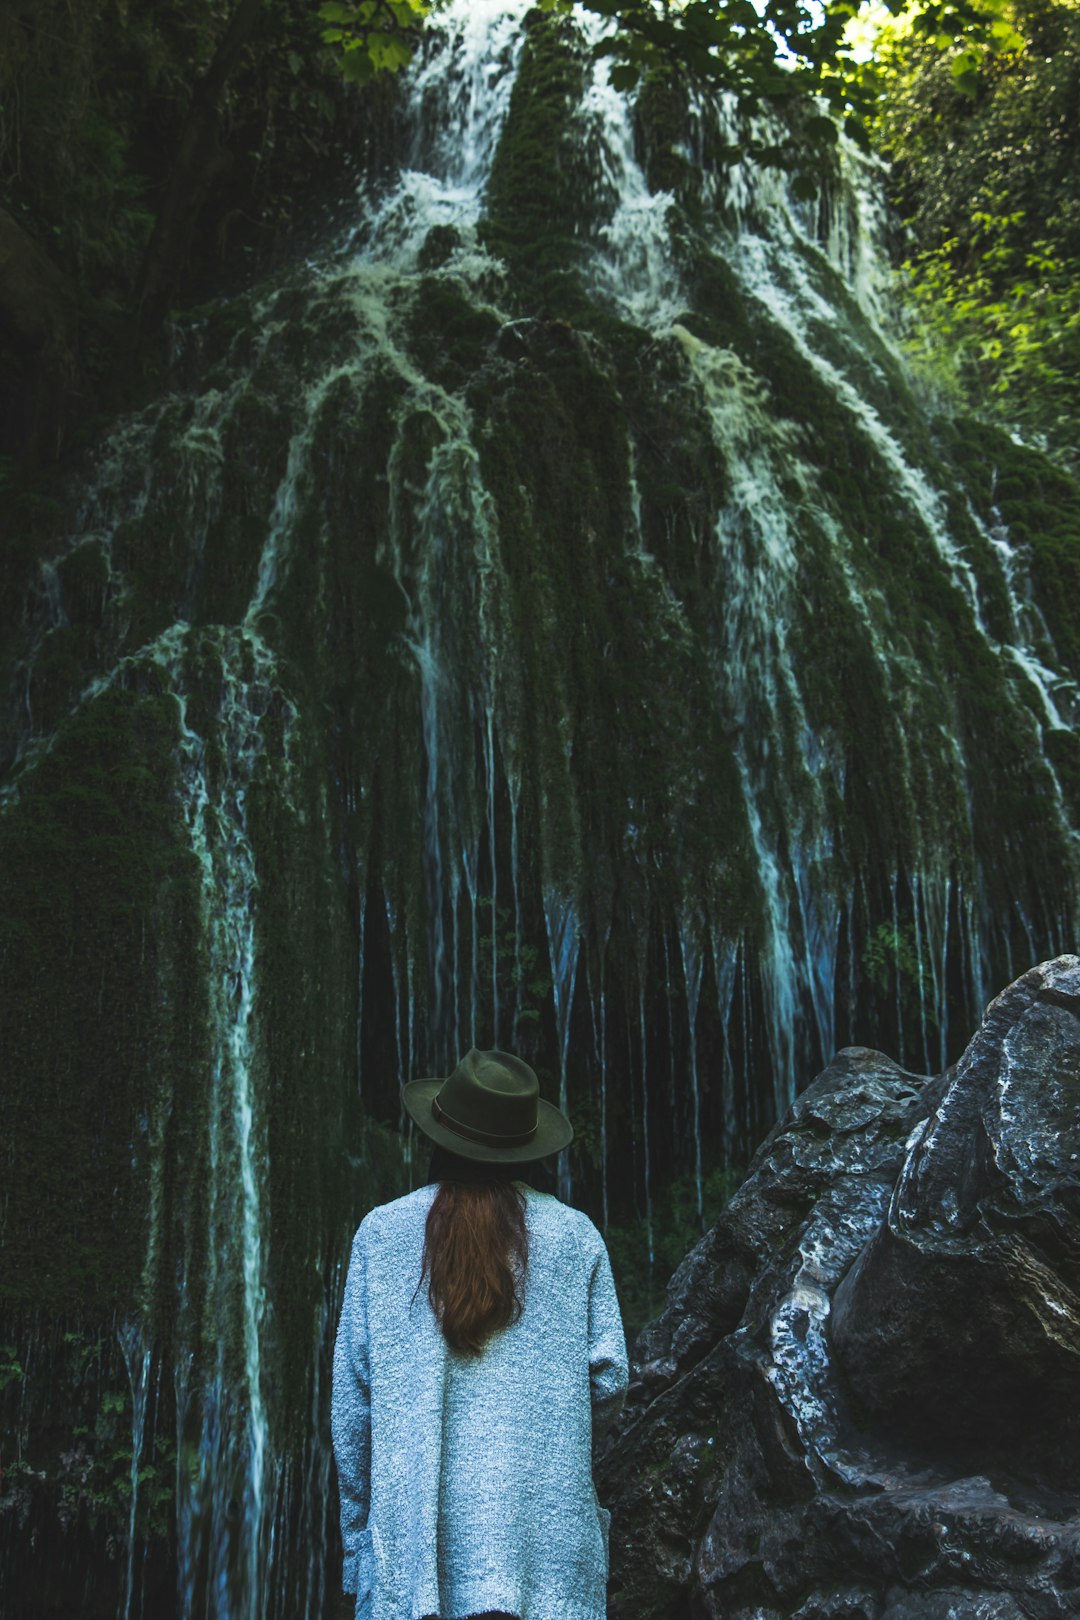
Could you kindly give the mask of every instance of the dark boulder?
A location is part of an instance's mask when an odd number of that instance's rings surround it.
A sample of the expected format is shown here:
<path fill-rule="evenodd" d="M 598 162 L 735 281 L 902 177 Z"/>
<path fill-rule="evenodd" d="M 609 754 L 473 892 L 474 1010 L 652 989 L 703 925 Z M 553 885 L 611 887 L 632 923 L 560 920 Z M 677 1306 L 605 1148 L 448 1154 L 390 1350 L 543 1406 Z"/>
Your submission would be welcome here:
<path fill-rule="evenodd" d="M 836 1291 L 831 1338 L 851 1391 L 869 1421 L 963 1453 L 1007 1456 L 1017 1474 L 1075 1497 L 1080 1492 L 1080 961 L 1064 959 L 1013 984 L 993 1003 L 941 1099 L 910 1146 L 884 1222 Z"/>
<path fill-rule="evenodd" d="M 613 1509 L 611 1619 L 698 1616 L 740 1620 L 1039 1620 L 1080 1614 L 1080 1062 L 1080 958 L 1063 957 L 1028 972 L 993 1002 L 961 1062 L 943 1076 L 924 1080 L 869 1049 L 845 1048 L 799 1098 L 762 1145 L 739 1192 L 671 1280 L 666 1311 L 639 1336 L 627 1410 L 600 1463 L 601 1495 Z"/>

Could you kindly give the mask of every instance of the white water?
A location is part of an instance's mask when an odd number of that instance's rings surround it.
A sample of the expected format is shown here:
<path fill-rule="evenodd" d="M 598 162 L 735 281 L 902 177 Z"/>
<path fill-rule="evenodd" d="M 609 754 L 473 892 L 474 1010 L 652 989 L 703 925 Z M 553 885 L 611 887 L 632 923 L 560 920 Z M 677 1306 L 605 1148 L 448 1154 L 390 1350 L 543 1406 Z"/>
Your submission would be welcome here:
<path fill-rule="evenodd" d="M 452 228 L 462 237 L 451 264 L 468 275 L 492 268 L 493 263 L 477 245 L 476 232 L 493 155 L 507 113 L 522 43 L 521 22 L 532 0 L 453 0 L 430 19 L 428 44 L 407 77 L 406 104 L 402 115 L 405 149 L 401 165 L 386 193 L 372 197 L 365 182 L 357 192 L 357 223 L 350 228 L 342 249 L 362 262 L 392 264 L 399 272 L 413 272 L 430 229 L 439 226 Z"/>
<path fill-rule="evenodd" d="M 212 1482 L 210 1524 L 191 1518 L 198 1538 L 179 1547 L 180 1560 L 196 1565 L 202 1541 L 209 1540 L 210 1579 L 217 1591 L 226 1592 L 238 1562 L 243 1568 L 244 1614 L 262 1613 L 266 1544 L 268 1425 L 263 1391 L 262 1350 L 266 1297 L 262 1192 L 266 1164 L 265 1125 L 256 1096 L 258 974 L 255 924 L 258 878 L 247 818 L 247 800 L 256 765 L 265 748 L 260 723 L 273 691 L 276 673 L 272 654 L 250 630 L 191 639 L 178 627 L 165 662 L 180 697 L 183 808 L 201 875 L 212 1023 L 206 1290 L 210 1317 L 223 1325 L 235 1321 L 234 1292 L 238 1290 L 246 1420 L 241 1436 L 211 1420 L 236 1394 L 235 1373 L 226 1362 L 227 1340 L 223 1330 L 218 1342 L 216 1376 L 202 1396 L 206 1418 L 202 1461 Z M 207 741 L 189 726 L 183 692 L 192 639 L 200 653 L 220 659 L 221 695 L 215 740 L 220 750 L 220 781 L 208 767 Z M 225 1493 L 235 1469 L 234 1446 L 243 1443 L 241 1512 L 237 1515 Z M 194 1615 L 202 1602 L 193 1588 L 184 1615 Z"/>
<path fill-rule="evenodd" d="M 580 927 L 573 901 L 549 887 L 544 896 L 544 913 L 552 974 L 559 1073 L 559 1106 L 565 1113 L 568 1108 L 568 1060 L 570 1024 L 580 951 Z M 573 1188 L 568 1153 L 564 1151 L 559 1157 L 557 1178 L 560 1198 L 571 1201 Z"/>

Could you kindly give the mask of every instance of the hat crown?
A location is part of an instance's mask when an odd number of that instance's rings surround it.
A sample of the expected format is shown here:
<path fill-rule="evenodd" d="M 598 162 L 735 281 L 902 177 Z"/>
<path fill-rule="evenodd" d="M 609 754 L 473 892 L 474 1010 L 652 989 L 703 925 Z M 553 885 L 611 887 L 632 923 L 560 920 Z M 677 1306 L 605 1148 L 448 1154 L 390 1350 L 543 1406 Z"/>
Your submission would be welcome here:
<path fill-rule="evenodd" d="M 531 1067 L 516 1055 L 497 1050 L 473 1049 L 467 1052 L 448 1077 L 415 1079 L 402 1088 L 402 1104 L 416 1125 L 434 1142 L 465 1158 L 524 1163 L 564 1150 L 573 1139 L 573 1129 L 565 1113 L 540 1097 L 538 1077 Z"/>
<path fill-rule="evenodd" d="M 537 1129 L 539 1084 L 535 1073 L 528 1064 L 514 1055 L 496 1050 L 479 1050 L 473 1047 L 460 1061 L 435 1095 L 439 1114 L 451 1125 L 459 1125 L 492 1141 L 501 1137 L 520 1141 Z"/>

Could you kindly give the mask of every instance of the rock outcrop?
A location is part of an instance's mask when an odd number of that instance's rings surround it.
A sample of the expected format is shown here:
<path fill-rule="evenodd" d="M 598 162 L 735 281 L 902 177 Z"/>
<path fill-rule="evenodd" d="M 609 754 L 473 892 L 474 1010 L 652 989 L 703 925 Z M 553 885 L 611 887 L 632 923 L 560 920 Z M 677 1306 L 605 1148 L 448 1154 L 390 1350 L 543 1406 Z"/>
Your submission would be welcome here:
<path fill-rule="evenodd" d="M 1080 960 L 1066 955 L 1029 971 L 994 1000 L 959 1064 L 940 1077 L 922 1079 L 867 1048 L 843 1049 L 764 1141 L 739 1192 L 672 1278 L 666 1310 L 639 1337 L 628 1409 L 600 1464 L 601 1496 L 613 1508 L 611 1620 L 695 1616 L 729 1620 L 1041 1620 L 1080 1612 Z"/>

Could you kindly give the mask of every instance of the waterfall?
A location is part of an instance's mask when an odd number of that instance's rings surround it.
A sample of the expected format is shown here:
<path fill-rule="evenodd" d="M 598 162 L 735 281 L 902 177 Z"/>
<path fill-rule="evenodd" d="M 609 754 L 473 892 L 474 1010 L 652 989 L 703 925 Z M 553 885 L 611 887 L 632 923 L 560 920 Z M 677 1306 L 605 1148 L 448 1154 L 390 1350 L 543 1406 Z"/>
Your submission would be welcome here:
<path fill-rule="evenodd" d="M 449 0 L 393 100 L 395 165 L 364 177 L 331 241 L 250 290 L 176 322 L 173 365 L 160 396 L 107 432 L 32 583 L 7 713 L 0 829 L 11 940 L 0 963 L 17 1024 L 46 1029 L 12 1089 L 11 1155 L 24 1154 L 43 1113 L 92 1099 L 87 1181 L 56 1188 L 45 1233 L 14 1172 L 0 1221 L 27 1280 L 40 1243 L 114 1219 L 126 1240 L 72 1283 L 86 1321 L 116 1321 L 112 1398 L 131 1430 L 113 1535 L 122 1620 L 151 1613 L 147 1458 L 169 1459 L 176 1615 L 238 1620 L 321 1614 L 329 1568 L 328 1362 L 349 1235 L 366 1208 L 423 1180 L 426 1147 L 407 1130 L 398 1091 L 408 1077 L 444 1074 L 470 1044 L 518 1050 L 578 1127 L 557 1186 L 610 1228 L 635 1232 L 657 1286 L 681 1197 L 695 1227 L 714 1209 L 716 1177 L 744 1165 L 766 1129 L 838 1044 L 878 1044 L 914 1068 L 944 1068 L 996 984 L 1075 940 L 1080 900 L 1073 737 L 1079 698 L 1036 549 L 1009 526 L 1036 452 L 943 414 L 917 392 L 891 321 L 880 173 L 843 142 L 817 202 L 794 201 L 783 173 L 720 161 L 741 130 L 732 105 L 656 75 L 628 98 L 588 51 L 602 25 L 532 12 L 523 0 Z"/>

